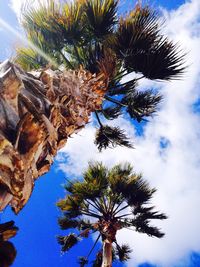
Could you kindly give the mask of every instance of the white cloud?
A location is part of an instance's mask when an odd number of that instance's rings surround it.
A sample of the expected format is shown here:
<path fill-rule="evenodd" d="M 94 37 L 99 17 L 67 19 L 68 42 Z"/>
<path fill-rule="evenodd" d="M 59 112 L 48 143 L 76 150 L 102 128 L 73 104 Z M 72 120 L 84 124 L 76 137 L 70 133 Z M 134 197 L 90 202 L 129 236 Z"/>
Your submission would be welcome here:
<path fill-rule="evenodd" d="M 30 7 L 31 8 L 37 8 L 39 4 L 48 4 L 49 0 L 10 0 L 10 3 L 11 7 L 16 14 L 16 15 L 20 21 L 22 10 Z M 57 0 L 54 1 L 57 2 Z M 59 3 L 59 0 L 58 1 Z"/>
<path fill-rule="evenodd" d="M 90 125 L 79 134 L 70 139 L 65 147 L 59 157 L 65 156 L 68 162 L 64 161 L 61 167 L 69 175 L 75 175 L 80 174 L 87 165 L 88 160 L 99 160 L 110 166 L 118 162 L 127 160 L 133 164 L 138 172 L 142 171 L 144 175 L 150 182 L 154 186 L 158 189 L 154 202 L 157 207 L 168 214 L 169 219 L 162 222 L 156 222 L 166 233 L 165 239 L 160 240 L 151 238 L 142 234 L 132 232 L 121 231 L 119 234 L 119 240 L 132 244 L 134 252 L 128 266 L 132 267 L 141 262 L 148 261 L 166 266 L 170 266 L 192 251 L 196 251 L 200 252 L 200 237 L 199 233 L 200 217 L 199 210 L 200 196 L 199 192 L 200 184 L 200 114 L 194 112 L 192 105 L 200 99 L 200 83 L 199 79 L 200 65 L 199 55 L 200 41 L 200 29 L 199 25 L 200 17 L 200 4 L 199 0 L 193 0 L 185 3 L 176 10 L 170 12 L 164 11 L 167 26 L 165 30 L 172 39 L 179 42 L 187 53 L 187 60 L 188 68 L 183 80 L 163 84 L 161 88 L 164 99 L 163 105 L 157 116 L 145 126 L 144 136 L 136 136 L 134 127 L 128 122 L 121 118 L 118 123 L 122 128 L 126 128 L 134 141 L 135 146 L 134 150 L 122 148 L 117 148 L 113 150 L 109 149 L 99 154 L 93 142 L 95 129 Z M 168 141 L 168 146 L 163 151 L 160 147 L 160 142 L 163 137 Z"/>

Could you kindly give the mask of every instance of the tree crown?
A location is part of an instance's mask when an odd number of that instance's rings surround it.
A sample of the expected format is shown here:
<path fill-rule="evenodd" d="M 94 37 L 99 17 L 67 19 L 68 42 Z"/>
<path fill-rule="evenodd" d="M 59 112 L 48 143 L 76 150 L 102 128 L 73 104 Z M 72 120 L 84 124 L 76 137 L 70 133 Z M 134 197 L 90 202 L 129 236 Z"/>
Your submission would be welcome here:
<path fill-rule="evenodd" d="M 60 200 L 57 204 L 64 215 L 58 221 L 62 230 L 76 229 L 75 232 L 71 232 L 66 236 L 59 236 L 58 241 L 62 246 L 62 251 L 68 251 L 83 238 L 87 238 L 91 234 L 98 233 L 97 241 L 101 236 L 102 240 L 108 239 L 116 245 L 114 252 L 122 261 L 128 258 L 129 249 L 127 245 L 120 246 L 117 242 L 116 237 L 116 232 L 124 228 L 131 229 L 154 237 L 161 238 L 164 234 L 156 227 L 150 225 L 151 219 L 167 219 L 166 215 L 155 210 L 154 206 L 150 206 L 150 201 L 156 190 L 150 187 L 148 183 L 143 179 L 141 174 L 136 174 L 130 164 L 120 164 L 115 166 L 109 170 L 102 163 L 90 163 L 88 168 L 83 174 L 83 180 L 68 181 L 65 187 L 68 193 L 64 199 Z M 85 258 L 87 264 L 88 257 Z"/>
<path fill-rule="evenodd" d="M 109 81 L 107 85 L 107 90 L 101 107 L 95 113 L 99 127 L 97 131 L 95 143 L 100 151 L 104 148 L 119 145 L 129 147 L 133 147 L 123 130 L 118 127 L 112 127 L 101 122 L 101 119 L 108 120 L 114 120 L 125 112 L 129 114 L 131 118 L 139 122 L 154 114 L 162 98 L 160 94 L 154 90 L 139 91 L 137 88 L 138 82 L 141 78 L 146 78 L 154 80 L 168 80 L 180 78 L 184 70 L 184 56 L 177 45 L 168 40 L 161 32 L 161 25 L 159 15 L 149 7 L 137 4 L 134 9 L 124 15 L 118 13 L 118 0 L 76 0 L 72 2 L 65 2 L 62 4 L 56 4 L 54 0 L 50 0 L 47 5 L 41 5 L 36 9 L 31 8 L 25 9 L 22 24 L 29 40 L 41 49 L 59 65 L 65 66 L 63 68 L 76 69 L 80 66 L 94 74 L 105 72 L 109 75 Z M 17 53 L 16 62 L 27 70 L 37 69 L 45 66 L 49 63 L 38 52 L 28 47 L 17 48 Z M 130 79 L 126 78 L 128 74 L 132 74 Z M 126 82 L 121 83 L 123 77 Z"/>

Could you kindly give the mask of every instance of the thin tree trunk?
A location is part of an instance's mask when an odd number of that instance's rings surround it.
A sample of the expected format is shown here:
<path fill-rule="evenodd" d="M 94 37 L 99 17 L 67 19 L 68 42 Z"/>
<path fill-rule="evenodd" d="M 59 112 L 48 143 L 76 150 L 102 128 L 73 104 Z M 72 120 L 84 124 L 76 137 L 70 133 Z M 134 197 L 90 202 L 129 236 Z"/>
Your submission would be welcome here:
<path fill-rule="evenodd" d="M 112 267 L 112 242 L 110 240 L 106 239 L 103 242 L 103 248 L 102 263 L 102 267 Z"/>
<path fill-rule="evenodd" d="M 108 77 L 106 72 L 102 72 L 96 76 L 82 69 L 75 71 L 63 71 L 48 69 L 30 73 L 25 72 L 9 61 L 0 64 L 0 210 L 4 209 L 9 203 L 17 214 L 28 200 L 31 194 L 36 179 L 48 171 L 58 150 L 64 145 L 71 134 L 76 133 L 88 123 L 91 112 L 98 110 L 101 106 L 104 95 L 107 89 Z"/>

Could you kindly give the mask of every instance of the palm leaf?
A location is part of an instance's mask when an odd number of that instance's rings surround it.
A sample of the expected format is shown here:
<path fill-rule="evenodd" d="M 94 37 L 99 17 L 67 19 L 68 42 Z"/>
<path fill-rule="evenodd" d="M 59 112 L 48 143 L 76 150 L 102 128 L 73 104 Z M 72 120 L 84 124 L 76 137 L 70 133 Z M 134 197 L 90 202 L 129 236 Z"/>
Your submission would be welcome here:
<path fill-rule="evenodd" d="M 162 36 L 159 32 L 159 24 L 156 13 L 151 11 L 148 7 L 142 8 L 138 6 L 128 17 L 121 19 L 119 27 L 113 47 L 116 52 L 121 59 L 124 60 L 124 66 L 129 71 L 141 72 L 146 78 L 152 79 L 167 80 L 180 77 L 184 71 L 183 62 L 184 55 L 178 49 L 177 45 L 175 45 Z"/>
<path fill-rule="evenodd" d="M 79 226 L 79 221 L 75 220 L 73 220 L 65 216 L 66 217 L 62 217 L 58 219 L 58 223 L 60 227 L 62 230 L 66 230 L 71 228 L 75 228 Z"/>
<path fill-rule="evenodd" d="M 129 255 L 132 251 L 129 246 L 125 244 L 121 245 L 121 246 L 116 243 L 116 247 L 115 252 L 119 259 L 119 261 L 123 262 L 128 260 L 130 259 L 130 255 Z"/>
<path fill-rule="evenodd" d="M 133 91 L 126 94 L 124 98 L 122 99 L 122 103 L 127 105 L 127 112 L 129 113 L 130 117 L 135 119 L 139 122 L 144 118 L 142 117 L 147 117 L 151 115 L 156 112 L 156 108 L 157 106 L 160 102 L 162 98 L 159 94 L 154 94 L 151 90 L 147 90 L 149 91 L 139 92 Z"/>
<path fill-rule="evenodd" d="M 164 235 L 165 234 L 161 232 L 159 228 L 151 226 L 149 226 L 149 221 L 147 220 L 148 221 L 144 221 L 139 217 L 135 218 L 137 219 L 132 220 L 132 225 L 135 226 L 137 232 L 145 233 L 146 234 L 150 236 L 153 236 L 158 238 L 162 238 Z"/>
<path fill-rule="evenodd" d="M 97 40 L 100 39 L 104 38 L 111 33 L 112 33 L 113 29 L 117 22 L 116 11 L 117 13 L 117 7 L 118 1 L 114 0 L 87 0 L 85 6 L 85 10 L 87 21 L 87 26 L 89 31 Z"/>
<path fill-rule="evenodd" d="M 95 143 L 100 151 L 102 151 L 102 149 L 104 149 L 108 147 L 116 147 L 117 145 L 126 147 L 131 148 L 133 147 L 126 135 L 125 135 L 123 130 L 119 130 L 121 129 L 118 127 L 111 127 L 107 125 L 105 126 L 101 126 L 100 129 L 97 130 L 96 134 Z"/>
<path fill-rule="evenodd" d="M 102 250 L 98 251 L 98 253 L 96 255 L 95 259 L 92 264 L 92 267 L 101 267 L 102 263 Z"/>
<path fill-rule="evenodd" d="M 64 252 L 68 251 L 70 249 L 75 245 L 77 244 L 80 239 L 73 233 L 70 234 L 66 236 L 58 236 L 57 239 L 58 243 L 62 246 L 61 250 Z"/>
<path fill-rule="evenodd" d="M 85 257 L 79 257 L 78 264 L 81 266 L 79 267 L 83 267 L 87 265 L 88 263 L 88 259 Z"/>
<path fill-rule="evenodd" d="M 115 119 L 119 116 L 121 115 L 121 107 L 119 106 L 114 106 L 116 107 L 111 107 L 103 108 L 101 111 L 101 112 L 104 116 L 107 119 L 111 120 Z"/>
<path fill-rule="evenodd" d="M 171 42 L 166 39 L 161 38 L 156 44 L 155 42 L 155 47 L 150 49 L 147 53 L 139 52 L 135 54 L 133 53 L 126 57 L 125 62 L 125 66 L 133 71 L 137 72 L 141 72 L 145 77 L 150 79 L 167 80 L 173 79 L 180 78 L 184 72 L 185 68 L 183 65 L 184 61 L 182 53 L 178 51 L 178 47 Z"/>

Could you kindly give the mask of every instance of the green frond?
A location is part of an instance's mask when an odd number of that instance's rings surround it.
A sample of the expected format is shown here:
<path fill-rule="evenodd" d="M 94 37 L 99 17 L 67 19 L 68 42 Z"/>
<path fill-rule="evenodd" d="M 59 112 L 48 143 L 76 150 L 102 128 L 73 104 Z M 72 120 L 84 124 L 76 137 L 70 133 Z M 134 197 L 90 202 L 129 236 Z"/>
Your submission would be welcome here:
<path fill-rule="evenodd" d="M 106 149 L 108 147 L 112 148 L 117 146 L 117 145 L 126 147 L 131 148 L 133 147 L 126 135 L 125 135 L 123 130 L 122 130 L 118 127 L 111 127 L 107 125 L 106 126 L 102 126 L 97 130 L 96 134 L 95 143 L 100 151 L 102 151 L 102 149 Z"/>
<path fill-rule="evenodd" d="M 102 250 L 101 250 L 97 252 L 95 259 L 92 264 L 92 267 L 101 267 L 102 263 Z"/>
<path fill-rule="evenodd" d="M 20 47 L 16 49 L 17 53 L 17 55 L 15 59 L 15 62 L 25 70 L 28 71 L 35 69 L 35 70 L 48 65 L 48 62 L 42 57 L 34 50 L 32 48 L 24 47 Z"/>
<path fill-rule="evenodd" d="M 22 20 L 22 24 L 27 34 L 28 40 L 34 42 L 32 43 L 37 44 L 37 40 L 34 36 L 36 33 L 38 36 L 38 40 L 39 38 L 43 40 L 43 45 L 47 46 L 52 50 L 60 51 L 64 45 L 62 33 L 56 26 L 55 20 L 56 21 L 61 16 L 60 5 L 56 3 L 52 0 L 51 0 L 47 2 L 49 3 L 44 4 L 40 3 L 38 8 L 34 8 L 29 6 L 24 10 Z"/>
<path fill-rule="evenodd" d="M 132 220 L 132 226 L 134 226 L 137 232 L 139 232 L 147 234 L 147 235 L 159 238 L 162 238 L 164 235 L 165 234 L 161 232 L 159 228 L 151 226 L 149 226 L 149 222 L 148 220 L 142 221 L 144 220 L 139 217 L 135 218 L 137 219 Z"/>
<path fill-rule="evenodd" d="M 135 119 L 139 122 L 145 117 L 147 117 L 151 115 L 156 112 L 157 105 L 161 102 L 162 98 L 159 94 L 156 94 L 151 91 L 152 90 L 146 90 L 148 91 L 139 92 L 133 91 L 126 94 L 122 100 L 122 103 L 127 105 L 127 112 L 129 113 L 130 117 Z"/>
<path fill-rule="evenodd" d="M 128 163 L 124 164 L 120 164 L 116 165 L 110 170 L 108 178 L 110 183 L 110 186 L 113 192 L 120 193 L 118 194 L 122 193 L 123 197 L 127 186 L 127 182 L 129 178 L 129 177 L 132 173 L 133 169 L 131 165 Z"/>
<path fill-rule="evenodd" d="M 62 217 L 58 219 L 58 223 L 59 225 L 62 230 L 66 230 L 72 228 L 77 228 L 79 225 L 79 221 L 75 220 L 73 220 L 65 216 L 66 217 Z"/>
<path fill-rule="evenodd" d="M 184 55 L 178 50 L 178 46 L 170 42 L 166 39 L 160 38 L 160 40 L 154 43 L 154 47 L 147 52 L 139 52 L 135 54 L 133 53 L 127 56 L 125 60 L 125 67 L 133 71 L 137 72 L 141 72 L 146 78 L 154 80 L 166 80 L 177 79 L 181 77 L 185 70 L 185 67 L 183 67 L 184 61 Z"/>
<path fill-rule="evenodd" d="M 78 42 L 85 41 L 82 38 L 84 34 L 84 26 L 85 26 L 83 22 L 83 1 L 76 0 L 72 2 L 65 2 L 62 9 L 62 13 L 55 21 L 56 26 L 58 30 L 62 33 L 63 38 L 66 43 L 70 45 L 74 45 L 78 43 Z"/>
<path fill-rule="evenodd" d="M 116 25 L 117 21 L 117 7 L 118 1 L 116 0 L 86 0 L 85 9 L 87 24 L 86 23 L 89 33 L 93 36 L 98 40 L 104 39 L 108 35 L 113 32 L 114 26 Z"/>
<path fill-rule="evenodd" d="M 93 182 L 95 180 L 99 182 L 97 183 L 101 183 L 103 187 L 107 186 L 108 182 L 107 181 L 107 177 L 108 169 L 100 162 L 89 162 L 87 170 L 83 173 L 84 180 L 89 183 L 89 182 Z"/>
<path fill-rule="evenodd" d="M 156 190 L 155 188 L 151 188 L 148 183 L 142 177 L 142 175 L 132 174 L 127 181 L 127 183 L 123 193 L 126 197 L 128 204 L 132 206 L 136 206 L 148 203 L 149 201 L 152 197 Z"/>
<path fill-rule="evenodd" d="M 82 203 L 83 205 L 83 200 L 80 196 L 74 195 L 68 195 L 66 198 L 61 200 L 57 202 L 57 206 L 63 211 L 79 211 L 79 210 L 81 206 Z"/>
<path fill-rule="evenodd" d="M 126 163 L 120 164 L 118 164 L 113 167 L 112 168 L 109 172 L 109 180 L 111 183 L 111 176 L 113 179 L 112 181 L 114 181 L 114 178 L 116 176 L 121 178 L 119 179 L 124 179 L 124 177 L 126 177 L 132 174 L 133 170 L 133 168 L 131 164 L 127 162 Z"/>
<path fill-rule="evenodd" d="M 120 20 L 118 30 L 117 30 L 115 39 L 112 40 L 111 45 L 119 57 L 124 60 L 128 55 L 132 54 L 136 54 L 141 51 L 145 52 L 149 51 L 152 46 L 157 39 L 158 31 L 158 22 L 156 14 L 147 7 L 143 8 L 137 8 L 131 11 L 129 15 L 124 18 L 122 17 Z"/>
<path fill-rule="evenodd" d="M 167 80 L 180 77 L 184 71 L 183 63 L 184 55 L 178 49 L 177 45 L 175 45 L 162 36 L 159 31 L 160 26 L 157 15 L 147 7 L 144 8 L 138 7 L 131 14 L 131 15 L 121 19 L 118 30 L 116 34 L 116 38 L 113 44 L 113 48 L 117 54 L 124 62 L 124 67 L 129 71 L 141 72 L 146 78 L 152 79 Z"/>
<path fill-rule="evenodd" d="M 69 235 L 65 236 L 58 236 L 57 239 L 58 243 L 62 246 L 61 250 L 64 252 L 68 251 L 70 249 L 80 241 L 80 237 L 79 239 L 74 233 L 70 233 Z"/>
<path fill-rule="evenodd" d="M 85 257 L 79 257 L 78 262 L 78 263 L 80 266 L 81 267 L 85 267 L 88 263 L 88 259 Z"/>
<path fill-rule="evenodd" d="M 89 228 L 92 230 L 93 230 L 93 225 L 91 221 L 87 219 L 88 220 L 84 219 L 80 219 L 79 222 L 79 224 L 78 229 L 82 231 L 83 231 Z"/>
<path fill-rule="evenodd" d="M 100 182 L 96 179 L 95 179 L 91 182 L 75 183 L 73 187 L 73 189 L 74 193 L 84 199 L 94 199 L 101 196 L 102 192 L 104 188 L 103 189 Z"/>
<path fill-rule="evenodd" d="M 116 247 L 115 252 L 118 257 L 119 261 L 124 262 L 130 259 L 130 254 L 132 251 L 128 245 L 124 244 L 120 246 L 121 245 L 116 244 Z"/>
<path fill-rule="evenodd" d="M 116 80 L 116 78 L 114 78 L 112 83 L 112 80 L 109 85 L 108 94 L 109 96 L 124 95 L 128 94 L 129 93 L 136 92 L 136 88 L 137 82 L 135 79 L 129 81 L 124 84 L 120 84 L 120 81 Z"/>
<path fill-rule="evenodd" d="M 111 120 L 115 119 L 119 116 L 121 115 L 121 107 L 119 106 L 114 106 L 116 107 L 111 107 L 103 108 L 101 111 L 101 112 L 104 116 L 106 119 Z"/>

